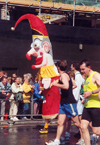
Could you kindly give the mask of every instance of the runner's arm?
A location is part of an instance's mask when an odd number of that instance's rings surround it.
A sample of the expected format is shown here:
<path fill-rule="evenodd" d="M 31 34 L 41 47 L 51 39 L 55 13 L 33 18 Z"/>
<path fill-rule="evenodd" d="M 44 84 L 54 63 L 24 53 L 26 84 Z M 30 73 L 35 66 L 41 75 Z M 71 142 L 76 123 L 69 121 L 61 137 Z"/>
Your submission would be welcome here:
<path fill-rule="evenodd" d="M 60 84 L 56 82 L 57 81 L 52 82 L 52 85 L 56 86 L 62 89 L 67 89 L 68 91 L 69 87 L 69 76 L 65 73 L 64 72 L 61 76 L 61 80 L 63 84 Z"/>
<path fill-rule="evenodd" d="M 72 78 L 71 77 L 72 81 L 72 85 L 73 83 L 72 89 L 78 88 L 77 87 L 77 86 L 74 79 Z"/>

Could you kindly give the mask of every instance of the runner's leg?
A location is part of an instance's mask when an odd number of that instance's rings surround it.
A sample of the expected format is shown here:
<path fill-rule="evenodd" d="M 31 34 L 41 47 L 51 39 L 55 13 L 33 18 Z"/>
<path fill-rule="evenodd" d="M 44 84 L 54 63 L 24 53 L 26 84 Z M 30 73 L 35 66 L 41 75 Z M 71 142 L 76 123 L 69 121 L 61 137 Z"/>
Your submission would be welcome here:
<path fill-rule="evenodd" d="M 90 136 L 88 128 L 89 124 L 89 121 L 85 120 L 82 119 L 81 121 L 81 125 L 82 133 L 85 144 L 86 145 L 91 145 L 90 140 Z"/>

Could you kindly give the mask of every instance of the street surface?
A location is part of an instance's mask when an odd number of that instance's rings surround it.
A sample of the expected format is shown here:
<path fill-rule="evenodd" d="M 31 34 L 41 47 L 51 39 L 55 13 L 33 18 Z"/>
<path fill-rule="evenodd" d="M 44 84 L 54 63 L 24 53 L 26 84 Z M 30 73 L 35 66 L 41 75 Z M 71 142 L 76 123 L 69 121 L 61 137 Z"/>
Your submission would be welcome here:
<path fill-rule="evenodd" d="M 57 125 L 55 124 L 50 124 L 49 129 L 49 133 L 47 134 L 41 134 L 39 133 L 39 129 L 43 128 L 43 124 L 44 125 L 41 121 L 41 123 L 29 123 L 27 120 L 27 123 L 21 123 L 15 124 L 17 123 L 13 124 L 6 124 L 2 125 L 1 123 L 0 128 L 0 145 L 7 145 L 5 144 L 10 145 L 45 145 L 45 142 L 49 142 L 47 141 L 54 139 L 56 135 L 56 131 Z M 71 131 L 70 129 L 71 136 L 70 143 L 66 145 L 75 145 L 75 144 L 78 140 L 78 139 L 74 137 L 75 133 L 79 132 L 78 131 L 78 130 L 72 123 L 71 127 Z M 96 145 L 100 145 L 100 138 L 98 142 Z M 92 133 L 91 131 L 90 129 L 90 133 Z"/>

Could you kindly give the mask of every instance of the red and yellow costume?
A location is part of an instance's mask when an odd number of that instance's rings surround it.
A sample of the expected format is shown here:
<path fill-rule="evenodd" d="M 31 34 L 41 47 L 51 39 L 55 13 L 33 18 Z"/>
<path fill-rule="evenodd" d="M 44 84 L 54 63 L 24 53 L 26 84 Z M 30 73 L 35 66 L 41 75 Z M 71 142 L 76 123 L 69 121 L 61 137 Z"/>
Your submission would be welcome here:
<path fill-rule="evenodd" d="M 55 118 L 58 114 L 59 110 L 60 98 L 60 93 L 58 87 L 52 86 L 52 82 L 59 79 L 59 75 L 57 71 L 57 69 L 54 64 L 52 57 L 52 48 L 47 31 L 44 23 L 36 16 L 32 14 L 26 14 L 19 18 L 14 27 L 14 28 L 11 29 L 14 30 L 18 24 L 20 22 L 25 19 L 28 19 L 31 27 L 32 31 L 34 34 L 32 34 L 32 39 L 33 41 L 31 45 L 31 49 L 27 52 L 26 56 L 28 60 L 31 60 L 31 56 L 35 56 L 36 58 L 36 64 L 34 65 L 32 65 L 32 69 L 40 68 L 39 73 L 39 79 L 42 85 L 41 84 L 40 88 L 42 87 L 43 94 L 45 98 L 43 101 L 43 104 L 42 115 L 44 119 L 51 119 Z M 47 88 L 46 86 L 46 83 L 49 84 Z M 44 85 L 43 83 L 44 80 Z M 48 80 L 45 80 L 46 79 Z"/>

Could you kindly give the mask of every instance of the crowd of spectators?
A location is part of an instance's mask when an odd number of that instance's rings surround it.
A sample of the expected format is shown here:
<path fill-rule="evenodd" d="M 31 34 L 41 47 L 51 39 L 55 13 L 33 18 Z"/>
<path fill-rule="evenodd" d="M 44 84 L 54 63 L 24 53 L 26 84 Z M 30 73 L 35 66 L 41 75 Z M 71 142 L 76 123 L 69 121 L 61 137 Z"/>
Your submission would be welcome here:
<path fill-rule="evenodd" d="M 13 121 L 18 121 L 19 119 L 26 120 L 27 120 L 31 117 L 27 114 L 31 114 L 31 99 L 33 96 L 33 114 L 39 114 L 39 111 L 41 114 L 42 102 L 42 96 L 40 91 L 39 93 L 39 88 L 37 77 L 36 77 L 34 81 L 33 78 L 32 74 L 28 73 L 24 74 L 23 77 L 23 78 L 19 76 L 18 77 L 16 73 L 13 73 L 11 77 L 8 77 L 7 73 L 1 70 L 0 73 L 0 108 L 1 121 L 3 121 L 6 114 L 7 116 L 7 118 Z"/>

